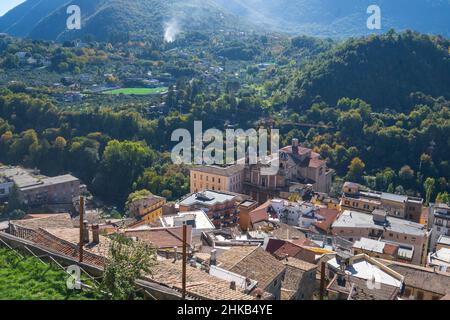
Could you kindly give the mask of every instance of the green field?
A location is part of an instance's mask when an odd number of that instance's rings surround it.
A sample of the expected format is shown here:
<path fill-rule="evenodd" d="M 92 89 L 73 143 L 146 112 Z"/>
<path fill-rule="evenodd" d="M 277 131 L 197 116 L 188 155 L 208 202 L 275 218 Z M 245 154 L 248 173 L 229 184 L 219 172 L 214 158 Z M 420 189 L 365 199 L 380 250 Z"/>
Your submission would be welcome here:
<path fill-rule="evenodd" d="M 71 290 L 67 289 L 66 282 L 68 278 L 68 274 L 60 268 L 55 265 L 44 263 L 34 257 L 28 256 L 23 259 L 13 251 L 6 249 L 0 248 L 0 300 L 88 300 L 100 298 L 96 293 L 77 290 Z M 88 281 L 83 280 L 83 282 L 88 283 Z"/>
<path fill-rule="evenodd" d="M 107 94 L 111 94 L 115 95 L 119 94 L 130 95 L 147 95 L 160 94 L 165 92 L 169 89 L 166 87 L 161 87 L 157 88 L 124 88 L 106 91 L 102 93 Z"/>

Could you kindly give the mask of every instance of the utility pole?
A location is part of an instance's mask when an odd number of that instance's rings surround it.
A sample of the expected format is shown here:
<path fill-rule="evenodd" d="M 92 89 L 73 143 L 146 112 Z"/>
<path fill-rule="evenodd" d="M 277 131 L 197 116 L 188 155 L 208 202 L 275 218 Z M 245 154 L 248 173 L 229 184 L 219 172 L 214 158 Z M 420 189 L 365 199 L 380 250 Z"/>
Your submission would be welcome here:
<path fill-rule="evenodd" d="M 79 242 L 79 263 L 82 263 L 83 261 L 83 257 L 84 233 L 84 213 L 85 207 L 84 200 L 84 196 L 80 196 L 79 211 L 79 227 L 80 231 Z"/>
<path fill-rule="evenodd" d="M 184 300 L 186 297 L 186 273 L 187 253 L 187 225 L 185 224 L 183 224 L 183 251 L 182 256 L 183 254 L 182 261 L 182 299 Z"/>

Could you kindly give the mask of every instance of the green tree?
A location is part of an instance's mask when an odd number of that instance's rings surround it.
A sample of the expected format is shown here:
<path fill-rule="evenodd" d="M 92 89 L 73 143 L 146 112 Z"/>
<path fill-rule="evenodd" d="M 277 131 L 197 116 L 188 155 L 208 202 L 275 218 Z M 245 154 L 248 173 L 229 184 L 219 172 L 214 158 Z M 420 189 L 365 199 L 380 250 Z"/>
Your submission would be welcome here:
<path fill-rule="evenodd" d="M 431 197 L 434 190 L 435 184 L 435 180 L 436 179 L 429 177 L 425 180 L 424 184 L 424 188 L 426 193 L 426 206 L 428 206 L 431 200 Z"/>
<path fill-rule="evenodd" d="M 102 282 L 100 286 L 100 290 L 107 293 L 105 298 L 115 300 L 134 300 L 139 298 L 136 292 L 135 281 L 144 275 L 150 275 L 154 266 L 156 265 L 156 252 L 154 248 L 147 244 L 141 241 L 134 241 L 125 237 L 120 235 L 115 235 L 110 242 Z"/>
<path fill-rule="evenodd" d="M 436 201 L 437 203 L 450 204 L 450 196 L 448 192 L 442 192 L 437 195 Z"/>
<path fill-rule="evenodd" d="M 363 177 L 365 166 L 364 162 L 359 158 L 357 157 L 351 161 L 351 163 L 348 168 L 348 172 L 346 178 L 346 180 L 359 183 L 363 181 Z"/>
<path fill-rule="evenodd" d="M 153 151 L 149 148 L 145 142 L 141 142 L 125 141 L 121 142 L 114 140 L 108 143 L 103 155 L 100 171 L 94 179 L 94 187 L 96 191 L 107 199 L 119 203 L 123 206 L 128 195 L 131 191 L 133 183 L 143 172 L 146 167 L 150 165 L 155 156 Z"/>

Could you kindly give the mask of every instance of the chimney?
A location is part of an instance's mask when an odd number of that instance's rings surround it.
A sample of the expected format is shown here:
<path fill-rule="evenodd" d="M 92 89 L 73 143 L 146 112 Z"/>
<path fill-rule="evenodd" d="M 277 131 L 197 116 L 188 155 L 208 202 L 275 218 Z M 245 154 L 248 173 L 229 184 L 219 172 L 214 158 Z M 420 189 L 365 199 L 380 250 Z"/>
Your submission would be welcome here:
<path fill-rule="evenodd" d="M 299 144 L 299 140 L 295 138 L 293 139 L 292 140 L 292 153 L 295 155 L 299 154 L 298 153 Z"/>
<path fill-rule="evenodd" d="M 93 225 L 92 226 L 92 242 L 95 244 L 99 244 L 100 241 L 99 236 L 99 225 L 97 224 Z"/>
<path fill-rule="evenodd" d="M 217 253 L 216 249 L 213 249 L 210 254 L 211 255 L 210 258 L 210 265 L 216 265 L 217 261 L 216 260 L 216 253 Z"/>
<path fill-rule="evenodd" d="M 89 221 L 85 220 L 83 222 L 83 241 L 84 243 L 88 243 L 90 242 L 89 239 L 89 233 L 88 222 Z"/>
<path fill-rule="evenodd" d="M 230 285 L 230 289 L 232 290 L 236 290 L 236 282 L 235 281 L 231 281 Z"/>

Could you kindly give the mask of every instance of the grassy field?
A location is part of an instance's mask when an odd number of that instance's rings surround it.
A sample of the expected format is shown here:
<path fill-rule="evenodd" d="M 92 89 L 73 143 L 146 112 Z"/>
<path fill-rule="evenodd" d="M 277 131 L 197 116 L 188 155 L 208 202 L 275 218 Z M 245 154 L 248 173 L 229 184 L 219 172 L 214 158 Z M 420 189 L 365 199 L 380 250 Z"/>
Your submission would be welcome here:
<path fill-rule="evenodd" d="M 68 278 L 68 274 L 58 267 L 50 264 L 44 264 L 34 257 L 26 256 L 24 260 L 13 251 L 6 249 L 0 248 L 0 300 L 90 300 L 99 298 L 96 293 L 84 291 L 67 289 L 66 282 Z"/>
<path fill-rule="evenodd" d="M 107 91 L 103 92 L 105 94 L 111 94 L 115 95 L 119 94 L 130 95 L 145 95 L 160 94 L 165 92 L 169 89 L 166 87 L 162 87 L 158 88 L 124 88 Z"/>

